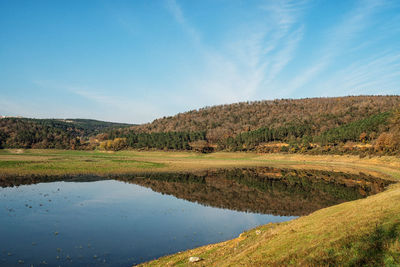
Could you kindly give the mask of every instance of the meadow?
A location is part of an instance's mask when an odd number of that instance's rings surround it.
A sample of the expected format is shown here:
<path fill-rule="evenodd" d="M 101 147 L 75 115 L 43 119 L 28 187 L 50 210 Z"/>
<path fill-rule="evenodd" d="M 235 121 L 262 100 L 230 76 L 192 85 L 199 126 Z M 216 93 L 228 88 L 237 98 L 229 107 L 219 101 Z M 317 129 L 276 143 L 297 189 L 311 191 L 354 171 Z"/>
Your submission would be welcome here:
<path fill-rule="evenodd" d="M 126 150 L 122 151 L 85 151 L 45 149 L 41 150 L 29 149 L 2 149 L 0 153 L 0 177 L 32 175 L 77 175 L 81 174 L 104 175 L 113 175 L 146 172 L 183 172 L 225 168 L 267 166 L 277 167 L 339 171 L 354 173 L 363 172 L 393 180 L 399 180 L 398 171 L 400 167 L 400 158 L 387 156 L 367 158 L 361 158 L 351 155 L 322 155 L 282 154 L 275 153 L 267 154 L 259 154 L 252 152 L 221 152 L 206 154 L 193 152 L 149 151 Z"/>

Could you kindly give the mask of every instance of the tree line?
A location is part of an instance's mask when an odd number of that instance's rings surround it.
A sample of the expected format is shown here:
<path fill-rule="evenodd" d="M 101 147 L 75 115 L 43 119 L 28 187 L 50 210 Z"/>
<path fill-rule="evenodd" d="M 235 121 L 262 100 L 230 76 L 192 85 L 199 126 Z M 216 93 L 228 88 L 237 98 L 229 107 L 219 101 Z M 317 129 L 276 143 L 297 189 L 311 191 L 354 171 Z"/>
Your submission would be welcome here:
<path fill-rule="evenodd" d="M 101 136 L 101 139 L 107 139 L 100 142 L 100 148 L 103 148 L 107 150 L 120 150 L 125 148 L 144 149 L 176 150 L 189 150 L 195 147 L 197 141 L 206 139 L 206 132 L 175 132 L 143 133 L 137 133 L 133 131 L 126 131 L 114 130 L 116 131 L 111 131 Z"/>
<path fill-rule="evenodd" d="M 276 128 L 263 127 L 259 129 L 238 134 L 236 137 L 229 137 L 219 142 L 219 148 L 232 151 L 246 151 L 257 150 L 263 144 L 270 142 L 284 142 L 284 145 L 280 146 L 278 151 L 270 151 L 273 152 L 301 152 L 314 151 L 325 152 L 320 148 L 325 148 L 326 151 L 348 148 L 348 150 L 354 150 L 356 146 L 351 147 L 348 144 L 352 142 L 371 145 L 362 146 L 363 148 L 367 147 L 369 150 L 377 152 L 400 152 L 400 110 L 391 111 L 372 115 L 366 118 L 336 127 L 325 131 L 320 134 L 316 131 L 313 123 L 306 121 L 301 124 L 295 124 L 289 123 L 288 125 Z"/>

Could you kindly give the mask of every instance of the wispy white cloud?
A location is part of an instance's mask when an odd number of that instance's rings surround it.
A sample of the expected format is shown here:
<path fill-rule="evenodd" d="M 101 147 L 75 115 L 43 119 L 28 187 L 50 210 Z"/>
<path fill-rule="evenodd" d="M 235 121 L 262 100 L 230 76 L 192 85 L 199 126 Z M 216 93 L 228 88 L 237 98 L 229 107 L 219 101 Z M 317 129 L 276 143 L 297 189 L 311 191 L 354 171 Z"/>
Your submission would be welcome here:
<path fill-rule="evenodd" d="M 270 83 L 271 84 L 276 77 L 293 58 L 296 49 L 298 44 L 301 40 L 303 36 L 304 30 L 302 26 L 300 28 L 292 32 L 286 39 L 281 49 L 272 57 L 271 62 L 271 66 L 268 72 L 264 81 L 264 84 L 267 88 Z"/>
<path fill-rule="evenodd" d="M 395 78 L 400 77 L 400 52 L 386 51 L 375 55 L 373 55 L 354 62 L 345 68 L 336 72 L 323 82 L 318 84 L 316 87 L 323 88 L 327 95 L 344 94 L 369 94 L 373 93 L 388 94 L 394 94 L 399 85 Z"/>
<path fill-rule="evenodd" d="M 344 53 L 352 48 L 360 47 L 367 44 L 363 43 L 360 43 L 356 45 L 352 42 L 358 37 L 360 33 L 367 29 L 371 22 L 372 16 L 383 7 L 385 7 L 385 1 L 377 1 L 370 0 L 366 1 L 360 1 L 356 7 L 343 17 L 342 21 L 341 21 L 332 28 L 327 30 L 328 36 L 322 44 L 320 49 L 314 54 L 309 56 L 313 58 L 308 66 L 305 66 L 303 70 L 284 86 L 284 91 L 287 96 L 293 95 L 297 90 L 302 88 L 316 79 L 334 62 L 335 58 L 339 57 L 340 55 L 345 56 Z M 363 41 L 368 43 L 368 40 Z"/>
<path fill-rule="evenodd" d="M 268 12 L 269 16 L 271 16 L 275 22 L 275 26 L 281 28 L 279 29 L 288 31 L 293 25 L 297 23 L 302 14 L 307 7 L 308 9 L 309 1 L 304 0 L 294 1 L 286 0 L 281 1 L 268 1 L 261 5 L 261 10 L 262 9 Z"/>
<path fill-rule="evenodd" d="M 183 12 L 180 6 L 176 1 L 177 0 L 167 0 L 166 3 L 167 8 L 173 16 L 175 20 L 179 23 L 186 33 L 190 35 L 194 42 L 200 42 L 200 35 L 198 31 L 192 26 L 190 24 L 185 17 Z"/>
<path fill-rule="evenodd" d="M 258 7 L 265 13 L 265 19 L 258 22 L 259 26 L 249 25 L 244 25 L 242 30 L 235 29 L 236 35 L 232 33 L 226 41 L 217 47 L 211 47 L 199 38 L 199 31 L 190 25 L 177 1 L 171 0 L 168 2 L 168 9 L 176 20 L 193 39 L 197 44 L 197 48 L 202 55 L 205 67 L 203 73 L 194 75 L 189 83 L 197 94 L 196 101 L 202 99 L 202 103 L 211 104 L 235 102 L 256 98 L 260 93 L 266 94 L 267 87 L 284 69 L 290 63 L 294 56 L 296 48 L 303 38 L 304 26 L 299 21 L 308 3 L 307 1 L 268 1 Z"/>
<path fill-rule="evenodd" d="M 328 64 L 329 59 L 327 55 L 320 60 L 320 61 L 315 63 L 300 73 L 302 74 L 297 75 L 290 80 L 284 85 L 284 89 L 282 91 L 281 89 L 282 97 L 290 97 L 297 89 L 301 88 L 305 85 L 312 80 L 325 69 Z"/>

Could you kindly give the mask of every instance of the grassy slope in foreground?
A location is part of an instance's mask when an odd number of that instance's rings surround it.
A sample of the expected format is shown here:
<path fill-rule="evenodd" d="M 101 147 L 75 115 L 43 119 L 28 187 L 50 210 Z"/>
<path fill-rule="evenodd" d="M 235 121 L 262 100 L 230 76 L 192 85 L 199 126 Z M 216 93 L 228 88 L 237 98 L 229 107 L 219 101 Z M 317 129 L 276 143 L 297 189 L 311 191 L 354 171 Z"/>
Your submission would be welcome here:
<path fill-rule="evenodd" d="M 291 264 L 304 266 L 311 265 L 337 265 L 358 266 L 362 265 L 379 266 L 400 266 L 400 182 L 393 185 L 385 192 L 360 200 L 345 203 L 317 211 L 307 216 L 286 223 L 265 225 L 241 234 L 238 238 L 220 243 L 206 246 L 169 256 L 142 265 L 145 266 L 183 266 L 187 265 L 210 266 L 259 266 L 284 265 Z M 303 158 L 289 157 L 288 161 L 292 160 L 295 167 L 310 165 L 316 167 L 325 161 L 326 164 L 336 168 L 340 166 L 345 169 L 352 166 L 361 171 L 369 172 L 374 171 L 387 175 L 394 180 L 400 181 L 400 170 L 395 163 L 400 159 L 379 158 L 373 159 L 361 159 L 356 163 L 356 159 L 349 157 L 325 157 L 321 159 L 314 156 L 314 160 L 308 157 Z M 201 257 L 202 261 L 192 264 L 188 264 L 188 259 L 193 256 Z M 281 155 L 275 155 L 275 160 L 282 162 Z M 308 161 L 301 164 L 302 159 Z"/>
<path fill-rule="evenodd" d="M 187 265 L 189 256 L 200 256 L 203 260 L 192 265 L 206 266 L 243 265 L 280 265 L 292 263 L 299 265 L 380 265 L 386 264 L 395 266 L 400 264 L 400 183 L 396 183 L 385 192 L 363 199 L 345 203 L 320 210 L 309 215 L 286 223 L 265 225 L 244 233 L 236 239 L 217 244 L 202 247 L 162 258 L 144 265 L 162 266 L 171 265 Z M 317 169 L 351 172 L 364 172 L 400 182 L 400 159 L 392 157 L 374 158 L 370 159 L 351 156 L 317 156 L 274 154 L 260 155 L 253 153 L 219 153 L 203 155 L 193 153 L 151 152 L 124 151 L 116 153 L 108 153 L 79 151 L 35 150 L 22 151 L 16 150 L 0 150 L 0 176 L 39 174 L 83 174 L 87 173 L 103 175 L 144 171 L 188 171 L 217 168 L 248 166 L 268 166 Z"/>
<path fill-rule="evenodd" d="M 345 203 L 320 210 L 309 215 L 286 223 L 265 225 L 241 234 L 238 238 L 220 243 L 206 246 L 169 256 L 144 264 L 146 266 L 178 266 L 188 264 L 189 257 L 194 256 L 202 258 L 196 265 L 207 266 L 263 266 L 292 264 L 305 266 L 310 265 L 347 265 L 352 266 L 369 265 L 374 266 L 389 265 L 398 266 L 400 262 L 400 187 L 397 183 L 385 192 L 360 200 Z"/>

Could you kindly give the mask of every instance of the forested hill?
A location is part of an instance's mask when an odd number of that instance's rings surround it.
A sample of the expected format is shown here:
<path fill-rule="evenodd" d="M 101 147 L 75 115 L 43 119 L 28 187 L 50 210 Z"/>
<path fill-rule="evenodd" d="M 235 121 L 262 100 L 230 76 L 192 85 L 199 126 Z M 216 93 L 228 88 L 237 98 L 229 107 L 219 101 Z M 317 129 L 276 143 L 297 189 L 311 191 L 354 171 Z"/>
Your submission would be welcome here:
<path fill-rule="evenodd" d="M 174 116 L 161 118 L 147 124 L 135 126 L 129 129 L 111 131 L 101 136 L 103 143 L 103 148 L 116 150 L 125 147 L 145 149 L 166 149 L 181 150 L 192 149 L 204 152 L 219 150 L 236 151 L 324 153 L 369 153 L 400 154 L 400 96 L 350 96 L 348 97 L 293 99 L 287 99 L 268 101 L 247 102 L 209 107 L 178 114 Z"/>
<path fill-rule="evenodd" d="M 148 132 L 169 132 L 174 131 L 178 132 L 185 131 L 193 132 L 200 131 L 207 131 L 207 139 L 212 140 L 220 139 L 223 136 L 229 136 L 263 127 L 278 128 L 290 124 L 306 124 L 311 126 L 315 134 L 321 133 L 328 129 L 336 127 L 368 117 L 372 115 L 392 110 L 400 105 L 400 96 L 357 96 L 322 98 L 290 99 L 243 102 L 239 103 L 207 107 L 200 109 L 178 114 L 174 116 L 157 119 L 150 123 L 133 127 L 134 130 Z"/>
<path fill-rule="evenodd" d="M 9 117 L 9 118 L 0 118 L 0 148 L 4 147 L 11 148 L 47 148 L 74 149 L 81 148 L 88 140 L 90 136 L 94 136 L 102 132 L 110 130 L 114 128 L 121 128 L 131 126 L 130 124 L 116 123 L 85 119 L 39 119 L 21 118 Z"/>
<path fill-rule="evenodd" d="M 155 120 L 151 123 L 140 125 L 131 125 L 88 120 L 71 119 L 63 120 L 49 120 L 9 118 L 0 119 L 0 148 L 42 148 L 118 150 L 131 148 L 140 149 L 189 150 L 208 152 L 221 150 L 230 151 L 241 151 L 307 153 L 363 153 L 400 154 L 400 96 L 351 96 L 347 97 L 294 99 L 247 102 L 209 107 Z"/>

